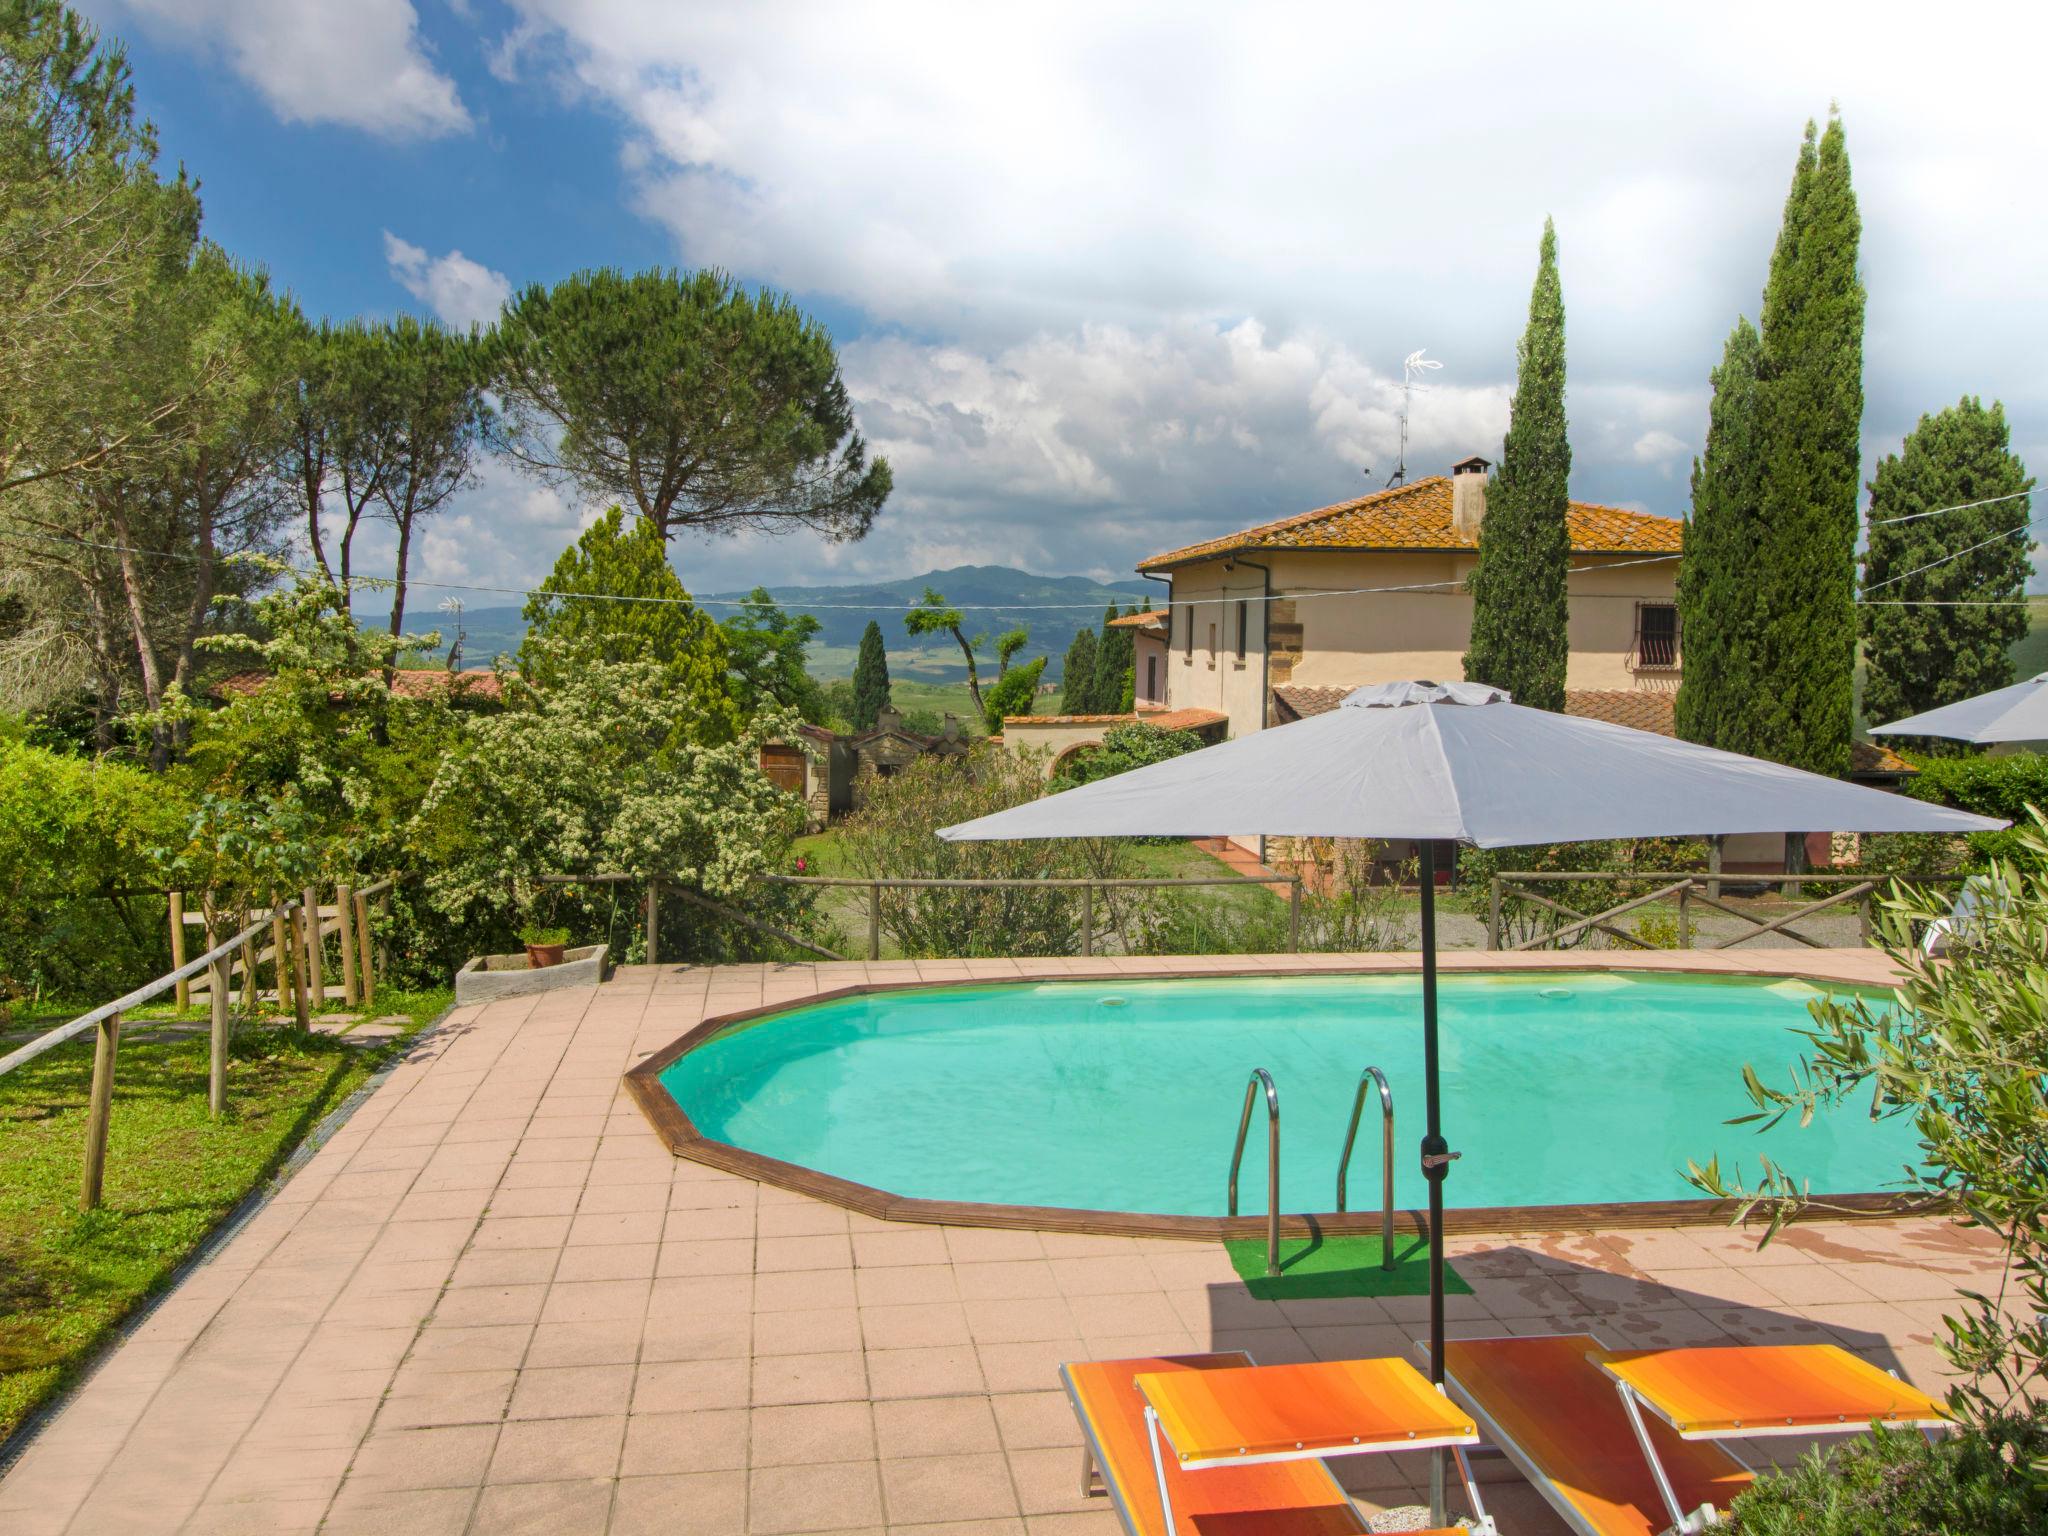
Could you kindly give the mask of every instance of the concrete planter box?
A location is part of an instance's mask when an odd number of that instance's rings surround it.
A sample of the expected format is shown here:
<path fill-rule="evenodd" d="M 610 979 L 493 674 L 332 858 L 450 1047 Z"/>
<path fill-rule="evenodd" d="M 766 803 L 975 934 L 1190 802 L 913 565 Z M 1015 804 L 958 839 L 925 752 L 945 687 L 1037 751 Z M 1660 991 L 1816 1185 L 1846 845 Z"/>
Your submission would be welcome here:
<path fill-rule="evenodd" d="M 530 967 L 525 953 L 483 956 L 468 961 L 455 976 L 455 1001 L 459 1004 L 476 1003 L 573 987 L 596 985 L 604 980 L 608 945 L 598 944 L 567 949 L 562 964 L 537 969 Z"/>

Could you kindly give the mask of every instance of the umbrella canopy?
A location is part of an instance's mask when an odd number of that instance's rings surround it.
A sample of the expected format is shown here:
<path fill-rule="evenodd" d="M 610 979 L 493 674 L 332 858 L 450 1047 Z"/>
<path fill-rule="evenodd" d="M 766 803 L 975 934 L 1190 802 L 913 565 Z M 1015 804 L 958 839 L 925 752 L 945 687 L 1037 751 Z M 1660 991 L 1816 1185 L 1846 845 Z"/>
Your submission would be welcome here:
<path fill-rule="evenodd" d="M 1611 724 L 1516 706 L 1505 691 L 1483 685 L 1416 682 L 1362 687 L 1335 710 L 940 830 L 938 836 L 953 841 L 1116 836 L 1267 835 L 1419 840 L 1425 1129 L 1420 1149 L 1429 1207 L 1431 1375 L 1441 1383 L 1444 1348 L 1443 1183 L 1456 1156 L 1442 1135 L 1436 991 L 1433 840 L 1451 840 L 1486 847 L 1618 838 L 1761 832 L 1966 832 L 1998 829 L 2002 822 Z M 1432 1513 L 1443 1524 L 1441 1453 L 1432 1471 Z"/>
<path fill-rule="evenodd" d="M 1476 684 L 1391 683 L 1357 690 L 1337 709 L 941 830 L 947 840 L 1062 837 L 1264 835 L 1460 841 L 1483 848 L 1618 838 L 1814 831 L 1965 832 L 1993 829 L 2001 823 L 1905 797 L 1625 727 L 1514 705 L 1505 691 Z"/>
<path fill-rule="evenodd" d="M 2048 741 L 2048 672 L 2022 682 L 1871 729 L 1873 734 L 1952 739 L 1981 744 L 2022 741 Z"/>

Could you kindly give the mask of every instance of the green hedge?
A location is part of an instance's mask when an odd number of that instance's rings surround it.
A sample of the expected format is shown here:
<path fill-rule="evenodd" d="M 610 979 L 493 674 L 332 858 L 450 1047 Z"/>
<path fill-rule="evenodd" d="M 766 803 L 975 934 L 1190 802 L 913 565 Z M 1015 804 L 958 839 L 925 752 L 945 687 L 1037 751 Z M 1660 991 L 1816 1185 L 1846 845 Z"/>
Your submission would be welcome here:
<path fill-rule="evenodd" d="M 2048 755 L 2026 752 L 2000 756 L 1977 755 L 1965 756 L 1907 755 L 1920 773 L 1904 784 L 1905 793 L 1920 799 L 2022 824 L 2028 820 L 2030 806 L 2048 807 Z M 2009 857 L 2014 853 L 2013 833 L 1974 834 L 1968 839 L 1976 868 L 1990 857 Z"/>

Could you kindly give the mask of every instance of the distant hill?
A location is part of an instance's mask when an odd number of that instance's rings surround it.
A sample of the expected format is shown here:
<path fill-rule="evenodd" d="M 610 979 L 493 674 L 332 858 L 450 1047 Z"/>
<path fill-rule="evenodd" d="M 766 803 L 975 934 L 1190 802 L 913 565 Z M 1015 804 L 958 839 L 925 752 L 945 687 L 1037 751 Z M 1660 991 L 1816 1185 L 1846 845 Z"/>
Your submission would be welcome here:
<path fill-rule="evenodd" d="M 1041 654 L 1052 657 L 1046 680 L 1058 681 L 1059 662 L 1077 629 L 1098 626 L 1111 602 L 1123 608 L 1154 602 L 1164 592 L 1160 584 L 1134 579 L 1105 583 L 1086 577 L 1040 575 L 1001 566 L 964 566 L 897 580 L 840 585 L 770 586 L 772 598 L 791 612 L 810 612 L 822 627 L 811 648 L 811 671 L 823 680 L 851 675 L 861 634 L 871 619 L 881 625 L 893 673 L 931 682 L 957 682 L 966 675 L 957 645 L 911 639 L 904 627 L 904 613 L 931 586 L 962 611 L 969 636 L 985 632 L 991 637 L 1023 624 L 1032 638 L 1018 659 L 1027 663 Z M 521 607 L 469 608 L 462 617 L 465 665 L 488 665 L 496 655 L 516 653 L 526 634 Z M 441 629 L 443 649 L 454 639 L 451 616 L 430 612 L 408 615 L 408 629 Z M 715 616 L 729 619 L 746 590 L 698 594 Z"/>

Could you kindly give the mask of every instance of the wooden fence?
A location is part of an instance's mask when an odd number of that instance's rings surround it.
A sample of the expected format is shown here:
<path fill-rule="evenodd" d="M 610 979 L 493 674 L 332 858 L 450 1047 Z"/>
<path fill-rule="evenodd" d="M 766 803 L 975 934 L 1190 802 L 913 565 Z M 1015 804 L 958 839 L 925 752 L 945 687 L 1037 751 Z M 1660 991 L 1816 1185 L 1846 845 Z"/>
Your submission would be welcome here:
<path fill-rule="evenodd" d="M 1729 949 L 1775 933 L 1807 947 L 1827 947 L 1826 942 L 1799 931 L 1794 925 L 1818 914 L 1856 903 L 1860 941 L 1867 944 L 1872 936 L 1871 897 L 1889 879 L 1847 874 L 1730 874 L 1717 870 L 1706 872 L 1519 871 L 1499 873 L 1490 879 L 1487 931 L 1487 949 L 1517 951 L 1550 948 L 1597 933 L 1640 949 L 1665 948 L 1613 922 L 1623 915 L 1670 901 L 1675 908 L 1677 949 L 1695 948 L 1695 904 L 1738 919 L 1751 926 L 1700 947 L 1712 950 Z M 1733 907 L 1723 899 L 1723 886 L 1744 884 L 1788 886 L 1839 886 L 1843 889 L 1768 919 Z M 1615 881 L 1658 882 L 1656 889 L 1597 911 L 1582 911 L 1528 887 L 1545 884 L 1568 889 Z M 1563 920 L 1558 927 L 1504 945 L 1503 908 L 1509 900 L 1527 902 Z M 1901 876 L 1909 883 L 1926 885 L 1959 884 L 1964 876 Z"/>
<path fill-rule="evenodd" d="M 311 1001 L 327 1001 L 325 938 L 339 935 L 343 1001 L 366 1006 L 375 994 L 376 950 L 371 941 L 369 906 L 374 899 L 387 898 L 394 882 L 388 878 L 357 890 L 341 885 L 331 906 L 320 906 L 313 888 L 280 901 L 265 914 L 237 913 L 232 934 L 220 939 L 221 920 L 186 913 L 183 893 L 171 893 L 173 969 L 132 992 L 42 1034 L 0 1058 L 0 1076 L 91 1030 L 95 1043 L 80 1198 L 81 1210 L 91 1211 L 100 1205 L 122 1015 L 170 991 L 181 1010 L 199 993 L 209 1000 L 209 1114 L 217 1118 L 225 1108 L 227 1056 L 231 1042 L 230 1003 L 237 966 L 242 978 L 240 997 L 245 1013 L 258 1001 L 258 969 L 266 960 L 272 965 L 276 998 L 281 1006 L 289 996 L 297 1026 L 309 1028 Z M 204 927 L 209 948 L 195 959 L 185 959 L 187 926 Z"/>
<path fill-rule="evenodd" d="M 883 878 L 771 875 L 764 877 L 770 883 L 865 889 L 868 893 L 865 958 L 878 961 L 881 951 L 881 892 L 886 889 L 1061 889 L 1078 891 L 1082 956 L 1095 953 L 1095 891 L 1140 888 L 1160 889 L 1285 885 L 1288 889 L 1288 953 L 1299 948 L 1302 884 L 1301 876 L 1235 876 L 1183 878 Z M 844 960 L 850 958 L 662 878 L 605 872 L 600 874 L 543 876 L 544 882 L 556 884 L 623 884 L 643 886 L 645 962 L 659 963 L 659 896 L 664 890 L 723 918 L 764 933 L 827 960 Z"/>

